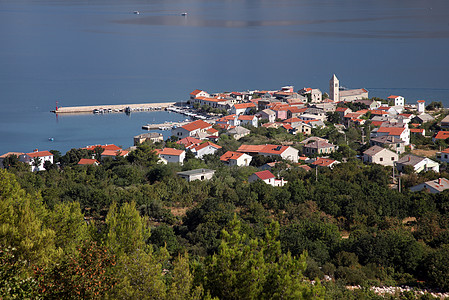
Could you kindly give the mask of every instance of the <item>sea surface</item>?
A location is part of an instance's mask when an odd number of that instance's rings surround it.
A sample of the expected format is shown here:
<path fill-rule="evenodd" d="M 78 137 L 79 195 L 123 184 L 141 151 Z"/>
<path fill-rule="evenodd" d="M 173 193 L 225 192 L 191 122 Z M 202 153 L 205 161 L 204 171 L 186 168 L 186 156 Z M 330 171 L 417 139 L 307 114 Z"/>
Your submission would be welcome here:
<path fill-rule="evenodd" d="M 0 0 L 0 154 L 10 151 L 57 150 L 64 152 L 72 148 L 101 143 L 113 143 L 125 147 L 132 146 L 133 136 L 142 133 L 141 125 L 174 120 L 184 120 L 184 116 L 162 112 L 126 114 L 56 116 L 50 112 L 58 101 L 60 106 L 92 105 L 175 101 L 186 100 L 193 89 L 203 89 L 210 92 L 261 89 L 277 89 L 285 85 L 294 85 L 296 90 L 306 87 L 318 88 L 328 93 L 328 82 L 334 72 L 342 85 L 349 88 L 367 88 L 372 96 L 385 98 L 392 94 L 403 95 L 410 104 L 418 100 L 441 101 L 449 107 L 449 0 L 437 0 L 221 0 Z"/>

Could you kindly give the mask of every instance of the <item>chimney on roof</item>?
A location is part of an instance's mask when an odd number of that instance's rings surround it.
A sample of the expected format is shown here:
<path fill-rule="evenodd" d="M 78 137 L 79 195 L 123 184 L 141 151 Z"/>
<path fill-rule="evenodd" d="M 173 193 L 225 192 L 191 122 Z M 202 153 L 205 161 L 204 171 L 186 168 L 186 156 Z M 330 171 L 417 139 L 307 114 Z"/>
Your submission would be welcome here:
<path fill-rule="evenodd" d="M 441 180 L 442 182 L 441 178 L 438 178 L 438 184 L 441 185 Z"/>

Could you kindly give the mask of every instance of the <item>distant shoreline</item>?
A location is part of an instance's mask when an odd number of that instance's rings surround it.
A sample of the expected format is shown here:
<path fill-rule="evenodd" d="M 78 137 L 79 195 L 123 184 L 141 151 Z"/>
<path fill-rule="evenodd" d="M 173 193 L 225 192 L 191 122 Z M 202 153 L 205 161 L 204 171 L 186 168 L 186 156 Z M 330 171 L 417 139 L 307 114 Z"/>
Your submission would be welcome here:
<path fill-rule="evenodd" d="M 51 112 L 58 114 L 85 113 L 92 113 L 96 110 L 112 110 L 112 112 L 116 112 L 116 110 L 122 111 L 128 108 L 132 110 L 145 109 L 164 109 L 171 106 L 175 105 L 179 102 L 164 102 L 160 103 L 153 103 L 131 104 L 107 105 L 78 106 L 66 107 L 59 107 Z"/>

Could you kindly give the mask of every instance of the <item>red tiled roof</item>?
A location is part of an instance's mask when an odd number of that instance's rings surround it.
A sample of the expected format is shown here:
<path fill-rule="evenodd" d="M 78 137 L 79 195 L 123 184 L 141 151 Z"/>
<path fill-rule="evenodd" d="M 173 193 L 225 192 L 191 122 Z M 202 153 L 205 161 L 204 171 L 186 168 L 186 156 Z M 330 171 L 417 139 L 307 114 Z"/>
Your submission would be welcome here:
<path fill-rule="evenodd" d="M 92 151 L 96 148 L 99 147 L 105 150 L 113 150 L 118 151 L 116 150 L 121 150 L 121 148 L 113 144 L 110 144 L 106 145 L 97 145 L 87 146 L 81 149 L 93 150 Z"/>
<path fill-rule="evenodd" d="M 203 91 L 201 90 L 197 89 L 192 92 L 190 94 L 195 96 L 196 95 L 200 93 L 201 92 Z"/>
<path fill-rule="evenodd" d="M 424 129 L 415 129 L 413 128 L 409 130 L 411 131 L 409 132 L 414 133 L 422 133 L 420 134 L 424 133 Z"/>
<path fill-rule="evenodd" d="M 285 124 L 281 126 L 288 130 L 292 130 L 294 128 L 289 124 Z"/>
<path fill-rule="evenodd" d="M 313 165 L 320 166 L 329 166 L 333 163 L 337 161 L 331 159 L 318 157 L 316 161 L 312 163 Z"/>
<path fill-rule="evenodd" d="M 245 152 L 252 153 L 258 153 L 267 145 L 241 145 L 238 149 L 237 151 L 247 153 Z"/>
<path fill-rule="evenodd" d="M 243 155 L 245 153 L 236 152 L 232 151 L 228 151 L 220 157 L 220 160 L 223 161 L 229 161 L 231 159 L 237 159 Z"/>
<path fill-rule="evenodd" d="M 236 104 L 234 106 L 235 109 L 241 109 L 245 108 L 256 107 L 254 103 L 250 102 L 246 103 Z"/>
<path fill-rule="evenodd" d="M 381 125 L 385 122 L 383 121 L 372 121 L 371 124 L 372 125 L 376 127 L 382 126 Z"/>
<path fill-rule="evenodd" d="M 263 153 L 276 154 L 280 154 L 287 150 L 288 146 L 276 145 L 267 145 L 259 151 Z"/>
<path fill-rule="evenodd" d="M 34 158 L 35 157 L 54 156 L 53 155 L 53 154 L 48 151 L 35 151 L 37 152 L 33 152 L 27 153 L 27 155 Z"/>
<path fill-rule="evenodd" d="M 289 108 L 288 111 L 290 111 L 292 113 L 301 113 L 306 111 L 308 109 L 306 108 L 299 108 L 295 106 L 293 106 Z"/>
<path fill-rule="evenodd" d="M 82 158 L 84 159 L 80 159 L 80 162 L 79 160 L 78 165 L 90 165 L 99 164 L 99 162 L 95 159 L 88 159 Z"/>
<path fill-rule="evenodd" d="M 156 153 L 160 155 L 171 155 L 178 156 L 182 154 L 185 151 L 172 148 L 166 148 L 162 149 L 155 149 Z"/>
<path fill-rule="evenodd" d="M 238 118 L 238 120 L 246 120 L 250 121 L 254 120 L 255 116 L 256 115 L 240 115 Z"/>
<path fill-rule="evenodd" d="M 189 136 L 189 137 L 184 138 L 176 142 L 177 144 L 181 144 L 185 146 L 186 147 L 191 146 L 193 144 L 199 144 L 203 141 L 200 140 Z"/>
<path fill-rule="evenodd" d="M 294 118 L 287 119 L 282 121 L 284 123 L 292 123 L 296 122 L 300 122 L 304 121 L 298 118 L 294 117 Z"/>
<path fill-rule="evenodd" d="M 211 128 L 206 130 L 208 133 L 213 133 L 211 134 L 216 133 L 218 132 L 218 130 L 214 128 Z"/>
<path fill-rule="evenodd" d="M 217 149 L 221 149 L 222 147 L 213 143 L 209 141 L 206 142 L 201 144 L 195 147 L 195 150 L 198 151 L 208 146 L 211 146 Z"/>
<path fill-rule="evenodd" d="M 204 121 L 200 120 L 197 120 L 183 126 L 181 127 L 184 129 L 190 132 L 191 131 L 199 129 L 205 129 L 211 127 L 212 125 Z"/>
<path fill-rule="evenodd" d="M 435 137 L 435 139 L 440 139 L 444 140 L 448 138 L 449 138 L 449 131 L 439 131 Z"/>
<path fill-rule="evenodd" d="M 387 99 L 394 99 L 400 96 L 393 95 L 389 95 L 391 96 L 387 97 Z"/>
<path fill-rule="evenodd" d="M 405 129 L 406 128 L 396 127 L 380 127 L 377 132 L 388 133 L 390 135 L 398 136 L 402 134 Z"/>
<path fill-rule="evenodd" d="M 275 177 L 269 170 L 265 170 L 263 171 L 253 173 L 259 178 L 259 179 L 264 180 L 272 178 L 276 178 Z"/>
<path fill-rule="evenodd" d="M 350 108 L 344 107 L 337 107 L 336 110 L 336 112 L 343 112 L 349 109 Z"/>
<path fill-rule="evenodd" d="M 130 152 L 123 150 L 105 150 L 100 154 L 103 156 L 117 156 L 117 155 L 121 156 L 125 156 Z"/>
<path fill-rule="evenodd" d="M 416 102 L 421 103 L 425 103 L 425 100 L 419 100 Z"/>

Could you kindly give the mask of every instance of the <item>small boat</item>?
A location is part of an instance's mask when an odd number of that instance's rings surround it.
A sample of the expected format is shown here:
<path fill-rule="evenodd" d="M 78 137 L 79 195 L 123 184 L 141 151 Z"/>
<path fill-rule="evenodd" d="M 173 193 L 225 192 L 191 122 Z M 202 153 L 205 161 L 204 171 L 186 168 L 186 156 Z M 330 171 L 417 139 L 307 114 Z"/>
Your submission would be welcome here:
<path fill-rule="evenodd" d="M 54 139 L 55 138 L 51 137 L 50 136 L 49 141 L 54 141 Z"/>
<path fill-rule="evenodd" d="M 134 11 L 133 13 L 137 15 L 141 14 L 140 13 L 139 11 Z"/>
<path fill-rule="evenodd" d="M 181 12 L 181 16 L 187 16 L 187 12 L 183 12 L 182 14 Z"/>

